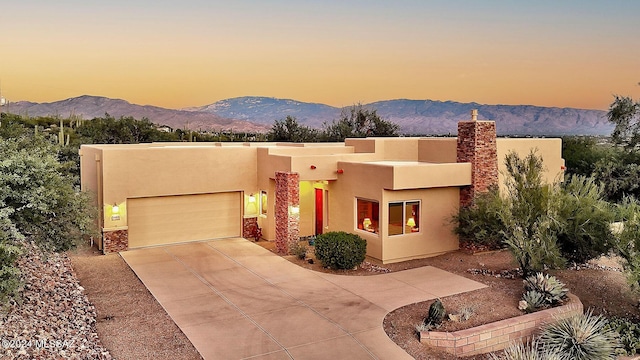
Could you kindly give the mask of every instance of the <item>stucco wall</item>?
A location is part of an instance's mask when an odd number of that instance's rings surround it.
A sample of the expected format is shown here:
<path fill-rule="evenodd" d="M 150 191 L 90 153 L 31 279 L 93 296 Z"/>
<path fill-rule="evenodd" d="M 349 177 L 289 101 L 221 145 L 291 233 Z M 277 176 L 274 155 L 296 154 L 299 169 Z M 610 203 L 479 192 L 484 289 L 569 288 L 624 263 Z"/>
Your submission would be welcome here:
<path fill-rule="evenodd" d="M 445 252 L 457 250 L 459 246 L 458 237 L 453 233 L 450 221 L 453 214 L 457 212 L 459 199 L 459 189 L 455 186 L 454 187 L 440 188 L 394 191 L 384 191 L 381 207 L 382 217 L 381 221 L 383 231 L 382 236 L 383 240 L 382 259 L 383 263 L 389 263 L 437 255 Z M 420 213 L 420 232 L 401 235 L 388 236 L 387 228 L 389 207 L 387 203 L 397 201 L 419 200 L 421 204 Z"/>
<path fill-rule="evenodd" d="M 114 147 L 103 150 L 102 162 L 103 170 L 103 204 L 108 207 L 112 204 L 119 204 L 122 217 L 114 222 L 105 211 L 104 228 L 120 227 L 127 226 L 126 215 L 126 199 L 134 197 L 147 197 L 190 194 L 200 194 L 231 191 L 243 191 L 250 193 L 258 193 L 256 170 L 257 155 L 255 150 L 248 147 L 178 146 L 169 147 Z"/>
<path fill-rule="evenodd" d="M 499 186 L 504 190 L 504 176 L 506 173 L 505 158 L 510 151 L 514 151 L 522 158 L 526 156 L 534 149 L 536 154 L 542 156 L 543 160 L 544 172 L 543 181 L 549 183 L 562 180 L 564 161 L 562 157 L 562 140 L 558 138 L 542 139 L 525 139 L 497 138 L 498 167 L 499 173 Z"/>
<path fill-rule="evenodd" d="M 456 158 L 457 142 L 456 138 L 421 138 L 418 143 L 418 161 L 424 162 L 441 163 L 456 163 Z"/>

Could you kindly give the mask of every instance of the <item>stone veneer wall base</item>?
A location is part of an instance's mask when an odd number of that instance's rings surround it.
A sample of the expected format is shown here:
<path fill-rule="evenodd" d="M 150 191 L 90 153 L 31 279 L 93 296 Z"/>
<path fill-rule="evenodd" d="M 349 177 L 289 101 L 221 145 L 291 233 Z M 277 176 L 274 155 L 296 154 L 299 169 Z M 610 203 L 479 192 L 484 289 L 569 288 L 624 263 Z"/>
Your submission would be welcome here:
<path fill-rule="evenodd" d="M 128 230 L 116 230 L 112 231 L 103 231 L 103 253 L 105 254 L 117 252 L 124 251 L 128 250 Z"/>

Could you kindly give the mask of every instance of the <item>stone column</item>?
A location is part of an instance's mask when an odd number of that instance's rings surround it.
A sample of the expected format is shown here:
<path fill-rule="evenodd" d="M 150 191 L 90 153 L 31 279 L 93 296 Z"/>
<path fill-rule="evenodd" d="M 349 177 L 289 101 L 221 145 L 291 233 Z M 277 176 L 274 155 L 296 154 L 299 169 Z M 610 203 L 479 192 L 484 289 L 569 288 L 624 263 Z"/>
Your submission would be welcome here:
<path fill-rule="evenodd" d="M 276 172 L 275 177 L 275 233 L 276 249 L 279 254 L 289 254 L 290 244 L 297 242 L 299 238 L 299 173 Z"/>
<path fill-rule="evenodd" d="M 478 193 L 485 192 L 490 188 L 498 185 L 498 166 L 496 136 L 496 126 L 494 121 L 477 121 L 477 111 L 472 111 L 472 121 L 462 121 L 458 123 L 457 151 L 457 162 L 467 162 L 471 163 L 472 171 L 472 185 L 461 188 L 460 195 L 460 206 L 468 206 L 472 204 L 475 197 Z"/>
<path fill-rule="evenodd" d="M 116 230 L 112 231 L 103 231 L 103 253 L 106 254 L 116 252 L 124 251 L 128 250 L 128 230 Z"/>

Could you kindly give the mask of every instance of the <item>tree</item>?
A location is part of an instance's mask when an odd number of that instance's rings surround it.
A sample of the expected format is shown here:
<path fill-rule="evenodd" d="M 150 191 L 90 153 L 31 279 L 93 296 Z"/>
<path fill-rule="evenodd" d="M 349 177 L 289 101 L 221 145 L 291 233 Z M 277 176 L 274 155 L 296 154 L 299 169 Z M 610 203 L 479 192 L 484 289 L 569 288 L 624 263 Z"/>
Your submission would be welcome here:
<path fill-rule="evenodd" d="M 615 127 L 612 134 L 612 138 L 615 143 L 623 145 L 626 149 L 631 150 L 635 149 L 640 142 L 640 102 L 636 102 L 630 97 L 624 97 L 616 95 L 614 101 L 610 106 L 607 116 L 608 120 L 613 123 Z"/>
<path fill-rule="evenodd" d="M 288 116 L 283 120 L 276 120 L 267 135 L 267 139 L 270 141 L 291 142 L 318 142 L 318 131 L 314 129 L 299 124 L 294 116 Z"/>
<path fill-rule="evenodd" d="M 323 141 L 341 142 L 348 138 L 369 137 L 367 136 L 378 137 L 389 137 L 398 136 L 399 125 L 383 119 L 378 115 L 376 110 L 371 110 L 364 108 L 360 103 L 347 109 L 343 109 L 339 119 L 335 120 L 330 124 L 325 123 L 323 126 Z"/>
<path fill-rule="evenodd" d="M 83 122 L 76 130 L 77 134 L 81 137 L 80 143 L 117 144 L 144 143 L 158 141 L 176 141 L 175 137 L 171 134 L 158 130 L 155 124 L 151 123 L 147 118 L 137 120 L 129 116 L 116 119 L 108 114 L 101 118 L 95 118 L 91 120 Z"/>
<path fill-rule="evenodd" d="M 618 202 L 628 196 L 633 196 L 640 199 L 640 152 L 636 151 L 627 151 L 617 148 L 612 150 L 610 154 L 596 163 L 594 170 L 594 176 L 603 186 L 605 198 L 610 201 Z"/>
<path fill-rule="evenodd" d="M 568 136 L 562 138 L 562 156 L 565 160 L 566 169 L 565 173 L 568 175 L 574 175 L 592 176 L 598 162 L 610 155 L 611 149 L 602 145 L 597 144 L 595 137 L 587 136 Z"/>
<path fill-rule="evenodd" d="M 602 197 L 602 188 L 596 183 L 595 179 L 577 175 L 569 177 L 564 185 L 554 184 L 545 184 L 542 179 L 543 164 L 541 157 L 532 152 L 522 159 L 514 152 L 507 154 L 505 161 L 507 172 L 505 179 L 506 191 L 502 195 L 495 189 L 479 196 L 471 207 L 461 209 L 455 218 L 458 223 L 455 229 L 457 233 L 474 242 L 495 247 L 505 245 L 511 250 L 525 276 L 537 271 L 564 266 L 568 261 L 582 263 L 606 253 L 611 249 L 614 244 L 609 224 L 613 218 L 612 209 Z"/>

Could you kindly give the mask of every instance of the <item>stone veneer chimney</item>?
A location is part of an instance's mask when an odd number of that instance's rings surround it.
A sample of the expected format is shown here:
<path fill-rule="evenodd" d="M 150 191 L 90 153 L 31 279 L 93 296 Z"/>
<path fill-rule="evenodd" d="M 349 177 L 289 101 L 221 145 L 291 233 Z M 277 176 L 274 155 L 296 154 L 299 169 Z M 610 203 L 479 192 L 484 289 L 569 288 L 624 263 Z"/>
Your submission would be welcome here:
<path fill-rule="evenodd" d="M 289 254 L 290 246 L 299 240 L 299 174 L 279 171 L 275 173 L 275 235 L 276 249 L 279 254 Z M 297 209 L 296 213 L 291 212 L 293 209 Z"/>
<path fill-rule="evenodd" d="M 478 193 L 486 191 L 491 187 L 498 185 L 498 166 L 496 136 L 496 127 L 494 121 L 477 121 L 477 110 L 471 110 L 471 121 L 462 121 L 458 123 L 457 152 L 457 163 L 466 162 L 471 163 L 472 171 L 472 185 L 461 188 L 460 193 L 460 206 L 468 206 L 472 204 L 475 197 Z"/>

